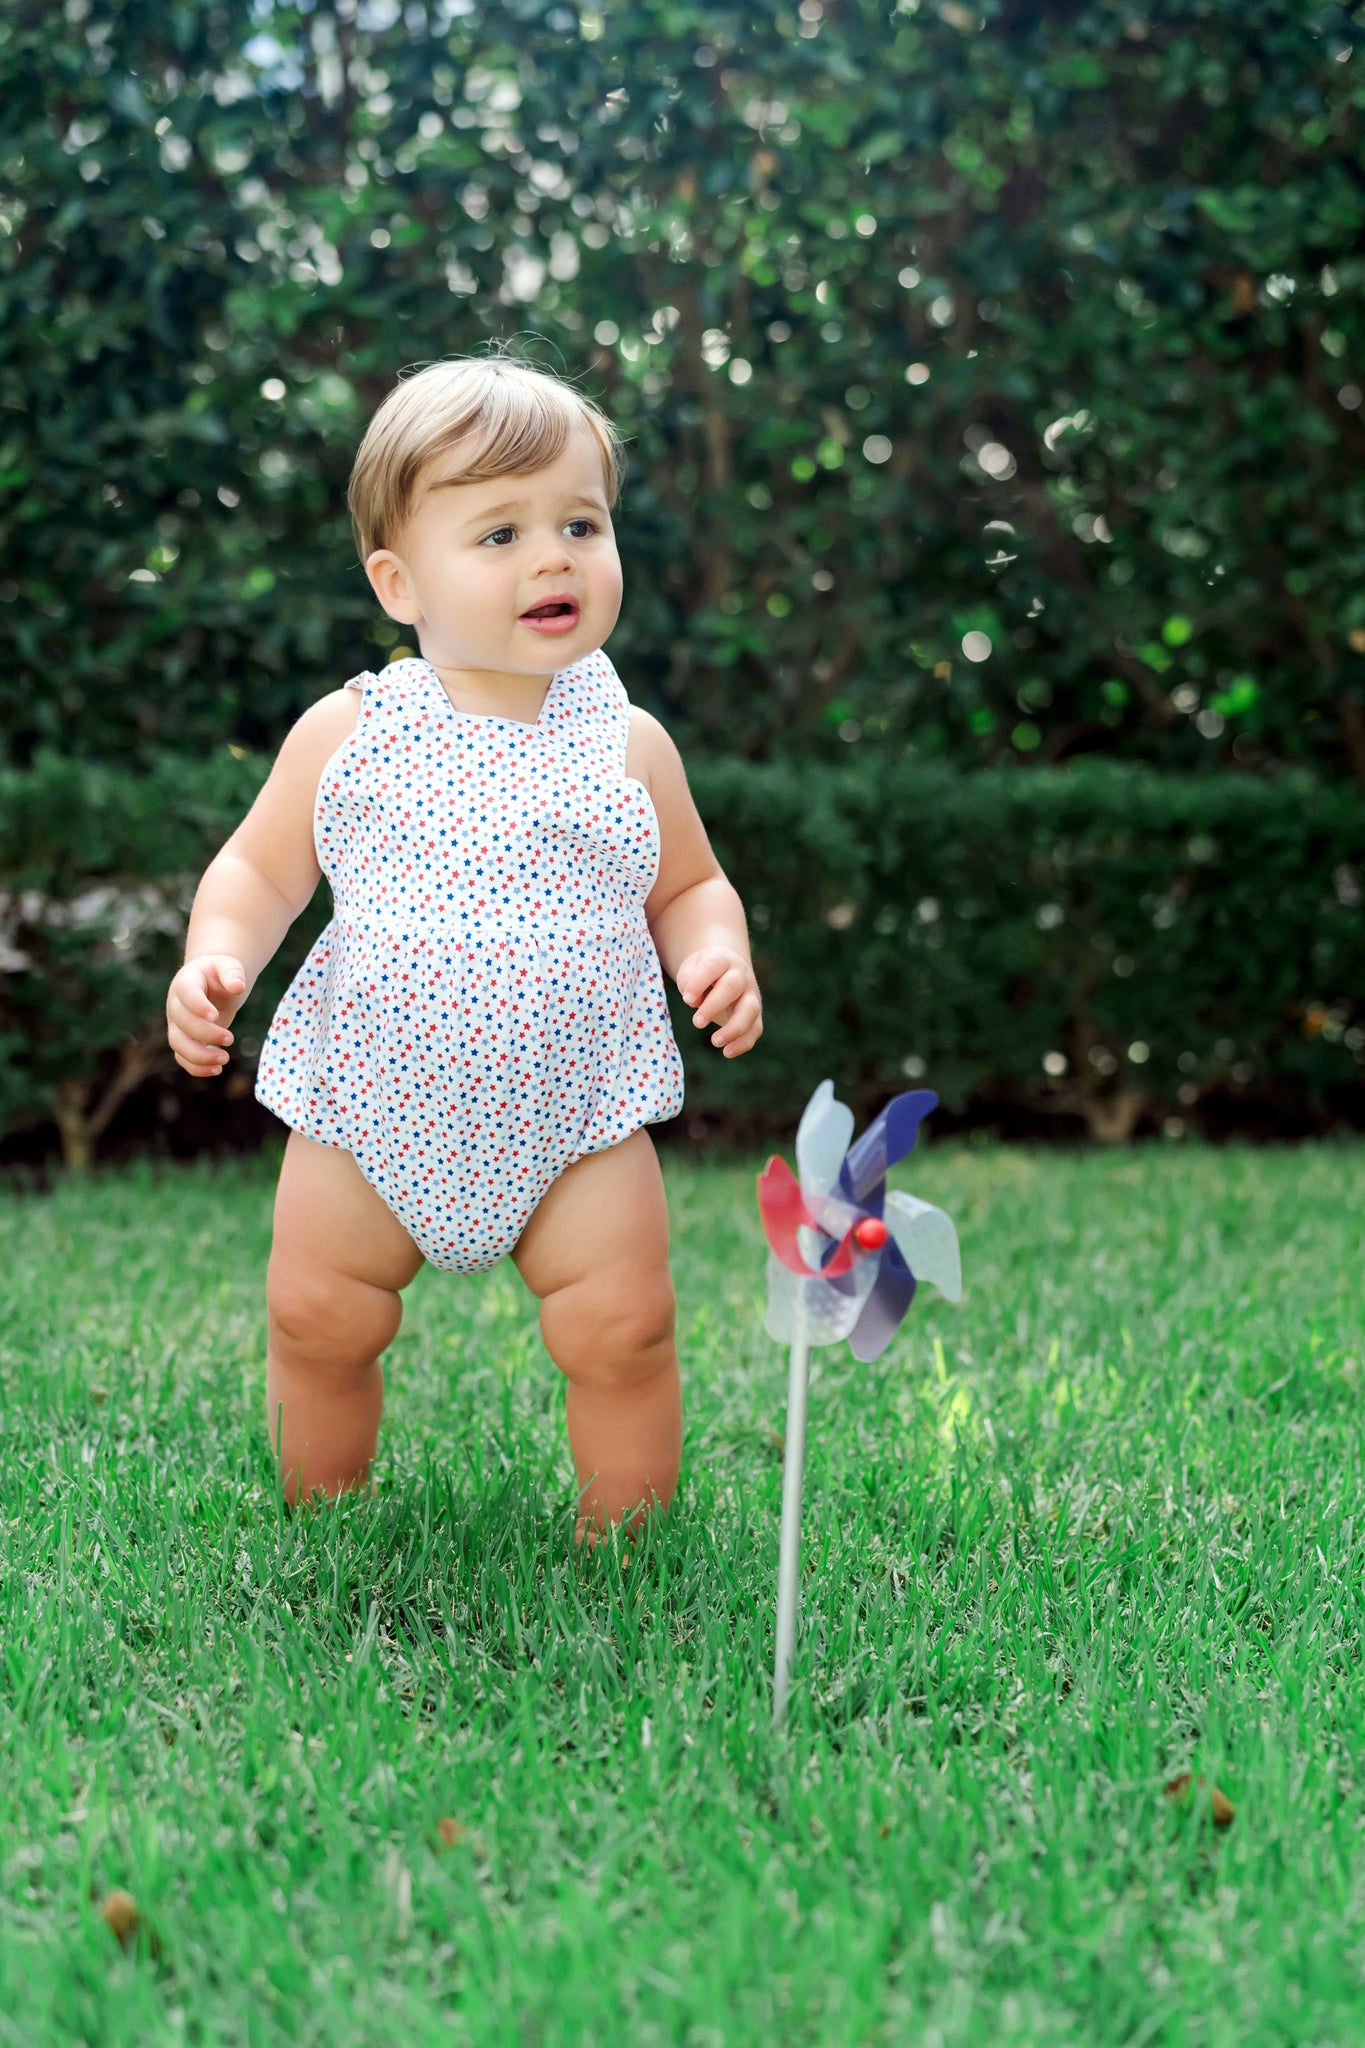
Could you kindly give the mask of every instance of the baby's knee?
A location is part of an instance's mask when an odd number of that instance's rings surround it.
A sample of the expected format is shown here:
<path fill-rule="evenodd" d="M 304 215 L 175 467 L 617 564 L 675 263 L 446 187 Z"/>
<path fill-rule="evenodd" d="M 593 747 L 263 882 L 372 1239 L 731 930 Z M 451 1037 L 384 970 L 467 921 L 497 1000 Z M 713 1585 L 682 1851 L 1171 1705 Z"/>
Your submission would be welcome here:
<path fill-rule="evenodd" d="M 331 1268 L 272 1258 L 267 1271 L 267 1308 L 272 1340 L 286 1344 L 295 1355 L 315 1356 L 333 1363 L 370 1362 L 388 1348 L 401 1324 L 402 1308 L 398 1293 Z"/>
<path fill-rule="evenodd" d="M 621 1386 L 651 1378 L 675 1364 L 674 1336 L 677 1304 L 667 1264 L 642 1270 L 617 1265 L 583 1276 L 545 1296 L 541 1308 L 541 1329 L 551 1357 L 568 1379 L 579 1385 Z"/>

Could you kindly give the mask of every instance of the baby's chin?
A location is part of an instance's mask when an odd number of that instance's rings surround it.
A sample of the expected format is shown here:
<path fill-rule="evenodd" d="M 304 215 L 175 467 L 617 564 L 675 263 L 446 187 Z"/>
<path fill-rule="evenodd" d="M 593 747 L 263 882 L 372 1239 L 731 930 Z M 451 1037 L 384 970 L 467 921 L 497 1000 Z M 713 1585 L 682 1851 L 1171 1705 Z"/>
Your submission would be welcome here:
<path fill-rule="evenodd" d="M 519 644 L 529 639 L 534 643 L 537 635 L 516 634 L 511 645 L 478 647 L 457 643 L 418 642 L 418 654 L 439 671 L 471 675 L 502 675 L 549 678 L 596 652 L 603 642 L 582 632 L 547 640 L 544 646 Z"/>
<path fill-rule="evenodd" d="M 507 653 L 506 667 L 519 673 L 551 675 L 584 659 L 604 645 L 604 636 L 590 625 L 586 627 L 580 625 L 576 630 L 560 635 L 542 636 L 530 631 L 515 631 Z M 498 664 L 490 660 L 490 668 Z"/>

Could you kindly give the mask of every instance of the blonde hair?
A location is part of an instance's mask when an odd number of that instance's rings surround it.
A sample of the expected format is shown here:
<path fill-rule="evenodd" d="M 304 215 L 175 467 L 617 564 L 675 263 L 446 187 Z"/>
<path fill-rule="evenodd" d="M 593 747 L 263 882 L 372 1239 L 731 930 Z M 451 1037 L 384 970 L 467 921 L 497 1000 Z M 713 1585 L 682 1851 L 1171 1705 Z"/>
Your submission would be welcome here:
<path fill-rule="evenodd" d="M 396 545 L 413 510 L 418 478 L 429 461 L 454 454 L 460 480 L 471 483 L 547 467 L 561 455 L 575 426 L 586 422 L 602 453 L 607 503 L 614 508 L 626 470 L 625 446 L 612 423 L 593 401 L 556 375 L 510 357 L 465 357 L 433 363 L 404 374 L 374 414 L 355 458 L 347 492 L 353 532 L 362 565 L 375 549 Z"/>

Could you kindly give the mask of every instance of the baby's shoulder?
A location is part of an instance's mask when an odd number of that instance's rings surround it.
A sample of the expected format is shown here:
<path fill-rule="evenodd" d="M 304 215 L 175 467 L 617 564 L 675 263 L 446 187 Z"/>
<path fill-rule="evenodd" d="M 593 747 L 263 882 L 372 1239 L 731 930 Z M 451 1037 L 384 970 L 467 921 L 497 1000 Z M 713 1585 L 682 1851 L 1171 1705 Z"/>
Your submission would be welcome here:
<path fill-rule="evenodd" d="M 329 692 L 314 702 L 300 717 L 292 732 L 330 753 L 354 730 L 359 718 L 363 701 L 361 692 L 347 685 Z"/>
<path fill-rule="evenodd" d="M 629 724 L 626 749 L 625 772 L 627 777 L 640 781 L 652 791 L 654 775 L 667 750 L 673 745 L 666 730 L 654 716 L 636 704 L 629 705 Z"/>
<path fill-rule="evenodd" d="M 362 701 L 359 692 L 342 687 L 318 699 L 301 714 L 289 731 L 279 751 L 275 766 L 276 777 L 297 781 L 301 789 L 315 790 L 326 764 L 356 728 Z"/>

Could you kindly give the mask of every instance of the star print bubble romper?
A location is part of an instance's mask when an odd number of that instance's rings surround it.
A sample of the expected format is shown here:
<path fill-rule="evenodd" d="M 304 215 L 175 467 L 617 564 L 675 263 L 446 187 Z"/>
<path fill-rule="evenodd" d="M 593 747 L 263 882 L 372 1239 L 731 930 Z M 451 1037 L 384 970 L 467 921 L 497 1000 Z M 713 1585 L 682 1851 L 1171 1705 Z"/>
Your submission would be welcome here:
<path fill-rule="evenodd" d="M 465 1274 L 491 1267 L 511 1250 L 548 1187 L 568 1165 L 680 1111 L 684 1080 L 644 906 L 659 863 L 658 822 L 646 788 L 624 774 L 630 704 L 612 663 L 600 650 L 554 676 L 537 723 L 456 712 L 427 660 L 407 657 L 347 682 L 363 693 L 356 728 L 322 770 L 314 814 L 315 847 L 336 908 L 277 1008 L 260 1056 L 255 1096 L 305 1136 L 347 1150 L 432 1265 Z"/>

